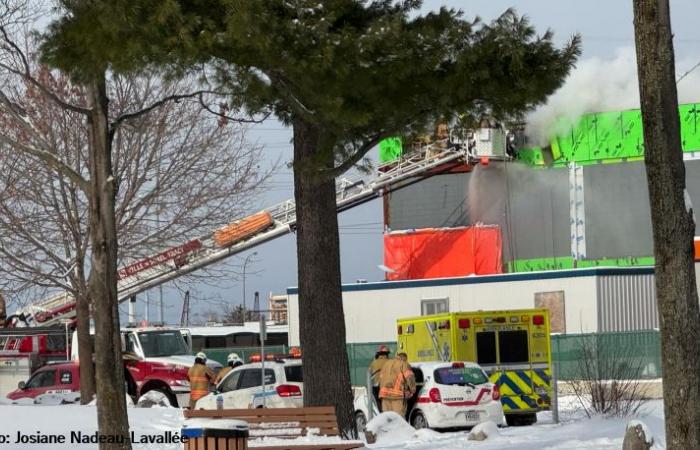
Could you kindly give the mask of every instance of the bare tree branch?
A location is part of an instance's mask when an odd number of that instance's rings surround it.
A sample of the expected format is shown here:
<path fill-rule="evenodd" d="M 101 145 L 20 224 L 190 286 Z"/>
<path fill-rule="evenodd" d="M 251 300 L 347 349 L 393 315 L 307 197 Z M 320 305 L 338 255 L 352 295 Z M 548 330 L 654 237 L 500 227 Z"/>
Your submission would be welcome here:
<path fill-rule="evenodd" d="M 40 90 L 49 98 L 64 108 L 71 111 L 85 115 L 89 114 L 89 109 L 63 100 L 52 91 L 47 89 L 45 85 L 37 80 L 32 74 L 30 65 L 27 57 L 23 51 L 10 36 L 5 26 L 0 26 L 0 33 L 2 36 L 2 42 L 0 46 L 3 50 L 13 52 L 16 57 L 21 61 L 21 69 L 9 65 L 4 63 L 0 62 L 0 68 L 4 69 L 11 73 L 19 76 L 35 87 Z"/>

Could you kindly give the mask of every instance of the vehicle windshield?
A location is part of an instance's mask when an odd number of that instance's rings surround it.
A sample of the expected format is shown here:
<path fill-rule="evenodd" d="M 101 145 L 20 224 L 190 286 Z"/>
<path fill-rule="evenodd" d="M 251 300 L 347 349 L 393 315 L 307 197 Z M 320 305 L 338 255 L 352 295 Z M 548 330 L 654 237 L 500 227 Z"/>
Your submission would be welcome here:
<path fill-rule="evenodd" d="M 145 357 L 158 357 L 176 355 L 189 355 L 190 353 L 184 337 L 177 329 L 170 331 L 157 331 L 139 332 L 138 334 L 141 346 Z"/>
<path fill-rule="evenodd" d="M 434 373 L 435 381 L 440 384 L 451 385 L 476 385 L 489 382 L 481 369 L 477 367 L 444 367 L 435 370 Z"/>

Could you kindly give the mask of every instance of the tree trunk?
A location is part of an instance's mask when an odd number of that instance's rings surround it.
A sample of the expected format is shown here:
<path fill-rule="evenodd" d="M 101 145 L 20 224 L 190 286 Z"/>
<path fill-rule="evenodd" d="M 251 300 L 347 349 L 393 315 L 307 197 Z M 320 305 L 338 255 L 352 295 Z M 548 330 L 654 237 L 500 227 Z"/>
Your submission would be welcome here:
<path fill-rule="evenodd" d="M 93 312 L 95 327 L 95 356 L 98 428 L 100 435 L 116 436 L 121 442 L 110 444 L 100 444 L 100 449 L 131 449 L 125 397 L 125 384 L 119 325 L 117 289 L 117 245 L 115 213 L 115 180 L 112 172 L 111 147 L 108 119 L 108 102 L 104 76 L 90 82 L 87 87 L 89 105 L 91 110 L 89 118 L 89 163 L 91 182 L 90 203 L 91 247 L 91 273 L 89 279 L 89 289 L 94 308 Z"/>
<path fill-rule="evenodd" d="M 88 404 L 92 399 L 95 392 L 95 383 L 92 341 L 90 337 L 90 324 L 89 301 L 87 293 L 79 290 L 76 300 L 77 332 L 80 381 L 80 392 L 81 404 Z"/>
<path fill-rule="evenodd" d="M 304 386 L 304 406 L 335 405 L 340 431 L 347 437 L 356 437 L 357 433 L 354 420 L 353 399 L 349 375 L 349 365 L 346 350 L 346 337 L 341 288 L 339 240 L 334 179 L 320 178 L 317 173 L 320 166 L 330 167 L 333 163 L 332 156 L 320 157 L 318 146 L 321 135 L 319 128 L 296 118 L 293 123 L 294 139 L 294 178 L 297 224 L 297 245 L 300 339 L 303 352 Z"/>
<path fill-rule="evenodd" d="M 634 19 L 641 106 L 644 132 L 646 169 L 650 201 L 653 232 L 657 297 L 660 319 L 666 440 L 668 449 L 700 449 L 700 410 L 696 407 L 700 402 L 700 384 L 695 380 L 700 371 L 700 356 L 696 346 L 700 339 L 700 317 L 693 255 L 694 219 L 685 185 L 685 170 L 682 153 L 669 6 L 668 0 L 634 0 Z"/>

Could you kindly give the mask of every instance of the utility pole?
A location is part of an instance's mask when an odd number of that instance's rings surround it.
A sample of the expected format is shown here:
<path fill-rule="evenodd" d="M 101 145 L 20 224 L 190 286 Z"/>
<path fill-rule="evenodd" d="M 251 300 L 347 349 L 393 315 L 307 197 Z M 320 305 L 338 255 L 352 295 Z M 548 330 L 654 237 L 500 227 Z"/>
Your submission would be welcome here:
<path fill-rule="evenodd" d="M 243 322 L 245 323 L 247 315 L 248 317 L 246 306 L 246 267 L 249 261 L 252 257 L 257 255 L 257 252 L 253 252 L 246 257 L 244 261 L 243 268 L 242 280 L 243 310 Z"/>

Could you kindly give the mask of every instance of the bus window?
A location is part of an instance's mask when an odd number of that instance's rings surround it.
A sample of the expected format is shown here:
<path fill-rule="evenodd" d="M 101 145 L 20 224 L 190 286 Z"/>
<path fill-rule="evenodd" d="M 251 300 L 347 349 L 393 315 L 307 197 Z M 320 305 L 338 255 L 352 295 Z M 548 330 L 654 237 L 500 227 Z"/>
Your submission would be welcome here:
<path fill-rule="evenodd" d="M 480 364 L 494 364 L 497 362 L 496 353 L 496 336 L 495 332 L 490 331 L 488 332 L 477 332 L 476 335 L 477 357 L 477 362 Z"/>
<path fill-rule="evenodd" d="M 192 336 L 192 346 L 193 350 L 198 350 L 206 348 L 205 345 L 205 337 L 201 336 Z"/>
<path fill-rule="evenodd" d="M 210 336 L 206 338 L 206 348 L 225 348 L 226 346 L 226 337 L 224 336 Z"/>
<path fill-rule="evenodd" d="M 526 330 L 513 330 L 511 331 L 499 331 L 499 345 L 500 363 L 525 363 L 529 361 L 528 342 L 528 334 Z"/>
<path fill-rule="evenodd" d="M 259 341 L 257 333 L 241 333 L 235 336 L 235 345 L 240 347 L 244 347 L 259 346 Z"/>
<path fill-rule="evenodd" d="M 288 337 L 287 333 L 268 333 L 266 339 L 265 344 L 269 346 L 275 346 L 288 345 Z"/>

